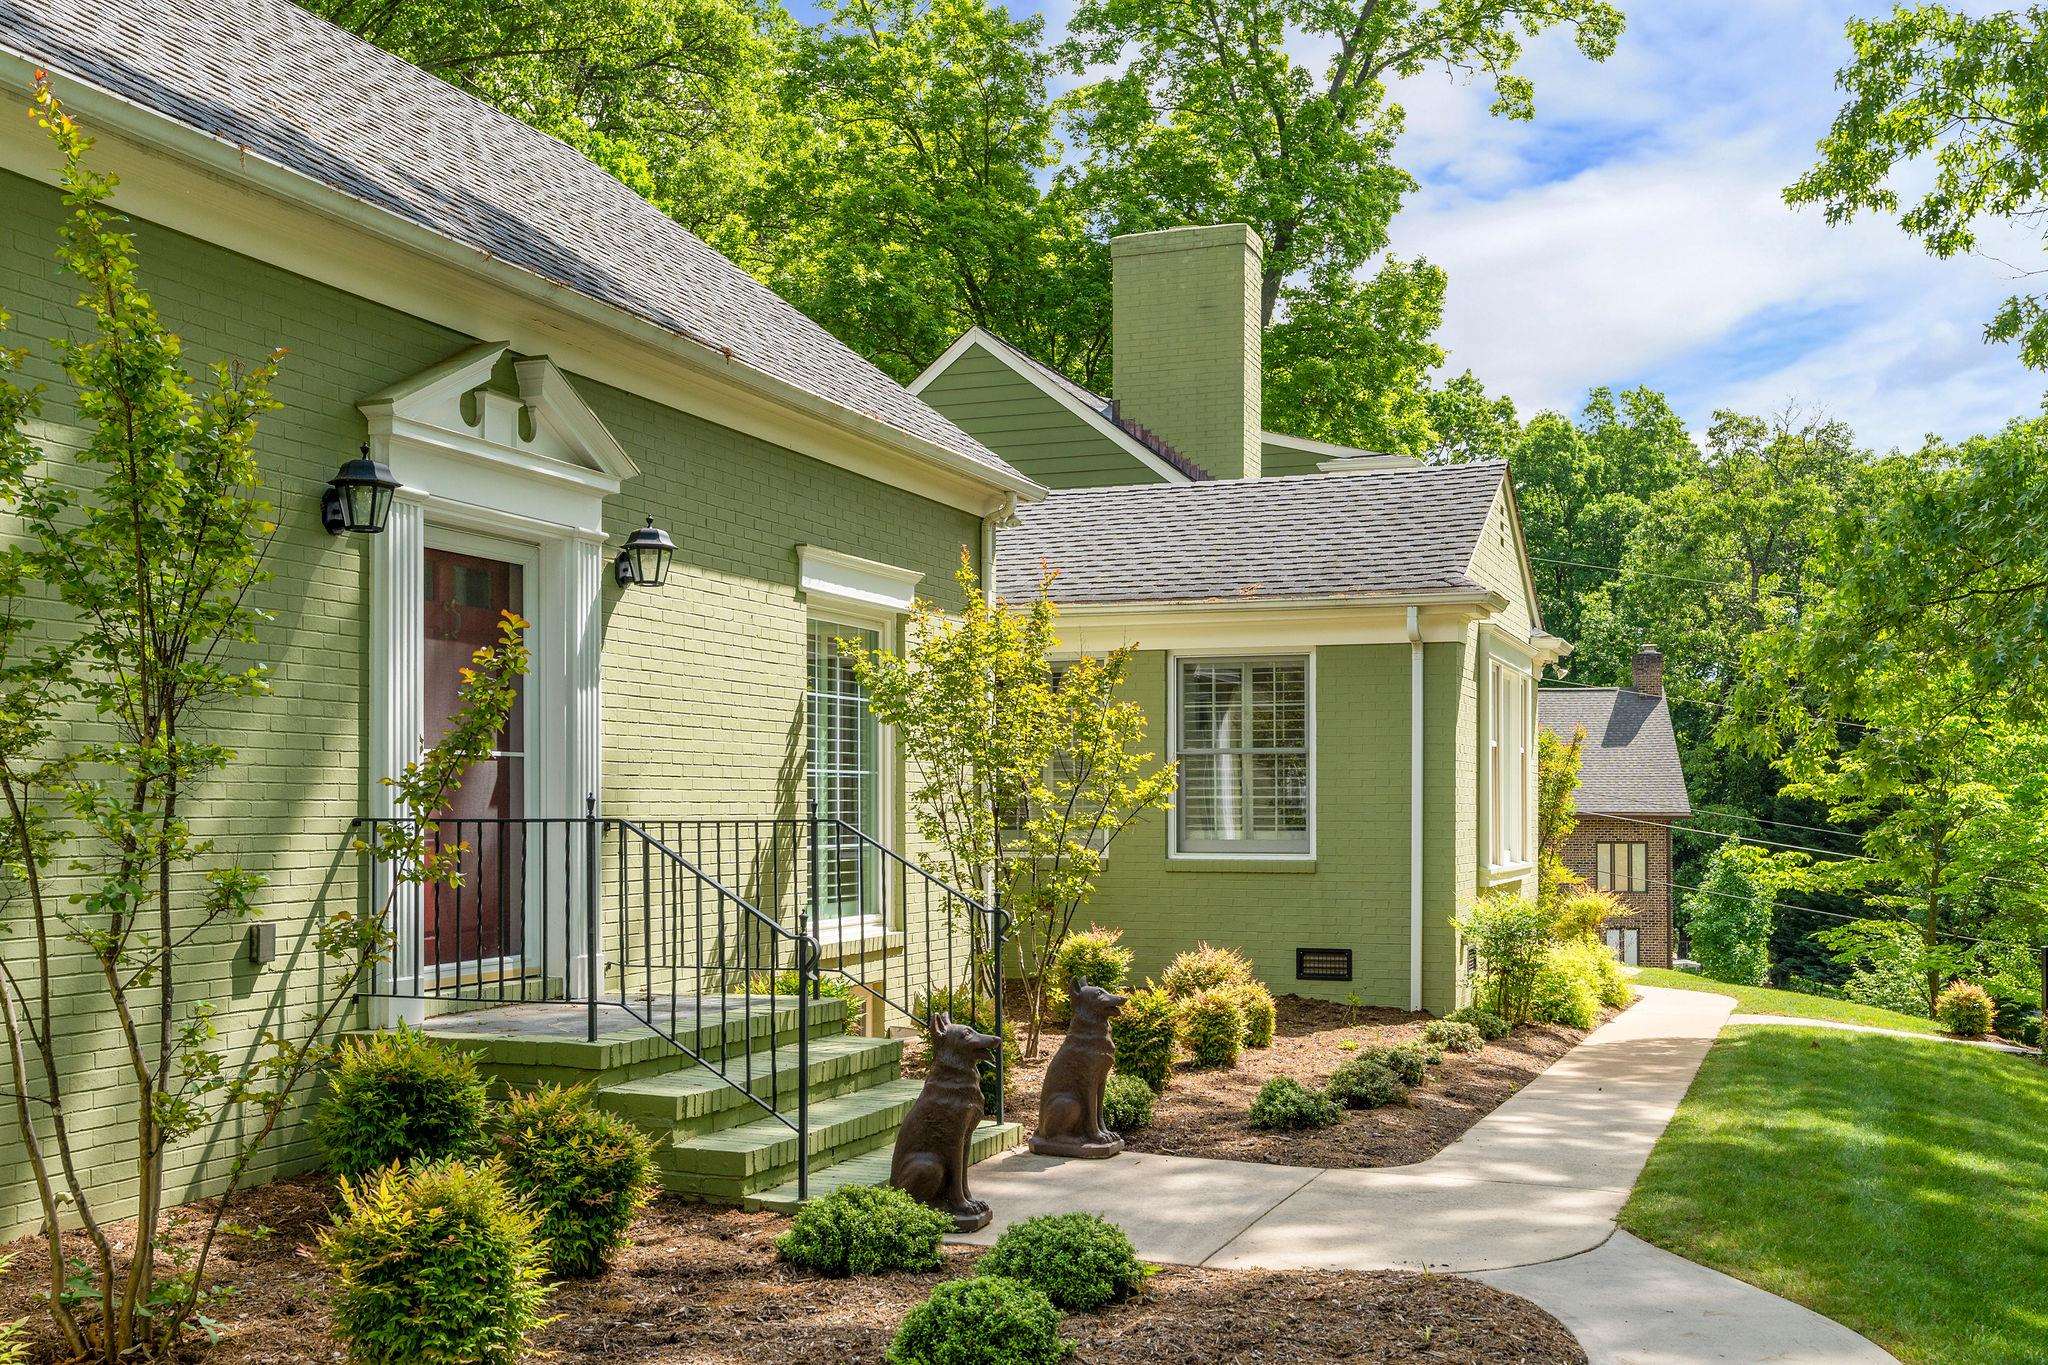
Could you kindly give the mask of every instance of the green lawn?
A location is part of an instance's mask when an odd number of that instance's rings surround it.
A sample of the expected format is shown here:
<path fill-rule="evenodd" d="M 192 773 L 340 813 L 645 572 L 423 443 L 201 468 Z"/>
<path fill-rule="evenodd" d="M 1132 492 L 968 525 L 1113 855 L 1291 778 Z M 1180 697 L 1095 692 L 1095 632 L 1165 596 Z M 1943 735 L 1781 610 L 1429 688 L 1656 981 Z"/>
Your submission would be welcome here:
<path fill-rule="evenodd" d="M 1944 1043 L 1783 1027 L 1743 1026 L 1722 1032 L 1619 1219 L 1623 1227 L 1655 1244 L 1806 1305 L 1853 1328 L 1908 1362 L 2039 1362 L 2048 1358 L 2048 1100 L 2048 1069 L 2034 1059 Z"/>
<path fill-rule="evenodd" d="M 1786 1015 L 1902 1029 L 1933 1034 L 1941 1031 L 1932 1019 L 1904 1014 L 1873 1006 L 1768 988 L 1731 985 L 1689 973 L 1645 967 L 1632 978 L 1637 984 L 1721 994 L 1737 999 L 1739 1012 Z"/>

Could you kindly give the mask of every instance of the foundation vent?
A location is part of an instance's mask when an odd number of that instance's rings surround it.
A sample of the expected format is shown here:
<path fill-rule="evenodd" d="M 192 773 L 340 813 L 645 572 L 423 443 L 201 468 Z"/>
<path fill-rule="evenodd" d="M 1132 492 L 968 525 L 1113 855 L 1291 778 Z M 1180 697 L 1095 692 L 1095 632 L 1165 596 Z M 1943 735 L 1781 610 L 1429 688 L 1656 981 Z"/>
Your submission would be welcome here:
<path fill-rule="evenodd" d="M 1353 979 L 1352 951 L 1347 948 L 1319 948 L 1297 947 L 1297 980 L 1312 981 L 1332 981 L 1349 982 Z"/>

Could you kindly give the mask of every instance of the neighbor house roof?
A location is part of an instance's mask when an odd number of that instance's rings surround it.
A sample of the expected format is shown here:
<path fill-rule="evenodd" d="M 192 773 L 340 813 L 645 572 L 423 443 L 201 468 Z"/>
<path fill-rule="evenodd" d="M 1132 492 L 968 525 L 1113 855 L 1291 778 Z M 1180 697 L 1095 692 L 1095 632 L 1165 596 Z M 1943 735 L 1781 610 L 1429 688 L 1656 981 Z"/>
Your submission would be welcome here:
<path fill-rule="evenodd" d="M 1538 716 L 1543 729 L 1568 742 L 1579 729 L 1585 732 L 1577 807 L 1583 813 L 1681 818 L 1692 814 L 1666 698 L 1621 688 L 1543 688 L 1539 689 Z"/>
<path fill-rule="evenodd" d="M 1042 563 L 1060 570 L 1053 596 L 1065 605 L 1266 601 L 1306 598 L 1379 598 L 1485 589 L 1469 572 L 1480 537 L 1507 477 L 1503 463 L 1475 463 L 1415 469 L 1053 491 L 1043 502 L 1019 507 L 1016 524 L 999 532 L 996 586 L 1002 595 L 1017 599 L 1035 592 Z"/>
<path fill-rule="evenodd" d="M 999 486 L 1035 492 L 1030 480 L 580 153 L 284 0 L 0 0 L 0 45 L 34 64 L 91 85 L 292 172 L 722 354 L 724 358 L 979 469 Z"/>

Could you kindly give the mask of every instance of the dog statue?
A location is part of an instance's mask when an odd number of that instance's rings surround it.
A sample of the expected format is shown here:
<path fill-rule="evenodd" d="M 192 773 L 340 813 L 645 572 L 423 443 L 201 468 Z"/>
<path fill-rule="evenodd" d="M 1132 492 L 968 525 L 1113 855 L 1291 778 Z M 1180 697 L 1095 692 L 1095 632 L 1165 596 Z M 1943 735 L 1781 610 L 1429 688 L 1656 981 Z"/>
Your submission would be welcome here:
<path fill-rule="evenodd" d="M 1086 982 L 1076 981 L 1071 992 L 1072 1022 L 1063 1042 L 1047 1067 L 1041 1092 L 1037 1128 L 1027 1144 L 1034 1153 L 1085 1159 L 1107 1159 L 1123 1150 L 1123 1139 L 1103 1125 L 1103 1096 L 1115 1056 L 1108 1023 L 1127 998 Z"/>
<path fill-rule="evenodd" d="M 994 1055 L 1000 1040 L 941 1014 L 932 1019 L 930 1068 L 922 1090 L 899 1128 L 892 1158 L 890 1184 L 902 1189 L 922 1203 L 953 1216 L 957 1232 L 971 1232 L 986 1226 L 992 1217 L 989 1205 L 971 1198 L 967 1187 L 971 1140 L 984 1112 L 978 1065 Z"/>

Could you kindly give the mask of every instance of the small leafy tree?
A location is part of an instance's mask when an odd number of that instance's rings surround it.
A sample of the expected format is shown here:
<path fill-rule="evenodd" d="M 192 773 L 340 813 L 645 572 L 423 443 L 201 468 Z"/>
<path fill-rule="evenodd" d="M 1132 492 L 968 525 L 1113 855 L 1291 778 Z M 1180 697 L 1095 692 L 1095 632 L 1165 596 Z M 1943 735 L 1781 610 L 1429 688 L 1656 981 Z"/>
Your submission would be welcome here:
<path fill-rule="evenodd" d="M 1542 909 L 1527 897 L 1504 891 L 1484 894 L 1452 921 L 1454 926 L 1477 955 L 1479 973 L 1474 992 L 1477 1003 L 1514 1025 L 1529 1021 L 1534 987 L 1550 942 L 1549 921 Z"/>
<path fill-rule="evenodd" d="M 1549 910 L 1562 898 L 1584 885 L 1584 880 L 1571 870 L 1563 857 L 1566 843 L 1579 824 L 1575 795 L 1580 785 L 1585 731 L 1579 727 L 1568 742 L 1545 729 L 1537 737 L 1538 769 L 1538 815 L 1537 864 L 1539 904 Z"/>
<path fill-rule="evenodd" d="M 913 616 L 905 655 L 845 645 L 878 721 L 893 726 L 913 774 L 911 805 L 928 861 L 955 885 L 994 889 L 1015 922 L 1030 1021 L 1024 1055 L 1035 1056 L 1056 976 L 1053 967 L 1080 910 L 1093 896 L 1111 843 L 1143 812 L 1167 807 L 1175 785 L 1175 769 L 1140 751 L 1147 725 L 1142 708 L 1120 696 L 1132 649 L 1074 659 L 1055 672 L 1051 657 L 1058 648 L 1049 574 L 1033 604 L 1021 611 L 987 598 L 965 553 L 955 577 L 966 609 L 956 618 L 920 601 Z"/>
<path fill-rule="evenodd" d="M 1764 851 L 1729 840 L 1711 856 L 1699 889 L 1689 896 L 1684 907 L 1692 951 L 1707 976 L 1733 984 L 1758 985 L 1767 984 L 1773 911 L 1769 879 L 1763 874 Z"/>
<path fill-rule="evenodd" d="M 339 973 L 306 1019 L 273 1029 L 238 1063 L 218 1045 L 212 1004 L 191 994 L 194 983 L 218 976 L 222 926 L 253 916 L 263 882 L 192 830 L 192 794 L 230 769 L 235 753 L 206 734 L 210 720 L 269 695 L 265 668 L 241 661 L 267 617 L 253 602 L 274 522 L 257 489 L 256 432 L 279 354 L 242 373 L 220 364 L 199 392 L 138 280 L 135 245 L 108 204 L 115 182 L 86 168 L 90 142 L 39 79 L 32 112 L 57 149 L 69 215 L 58 256 L 79 286 L 88 339 L 55 343 L 88 436 L 63 472 L 48 467 L 25 430 L 39 397 L 13 381 L 24 353 L 0 352 L 0 503 L 23 533 L 0 551 L 0 930 L 27 934 L 20 962 L 0 961 L 0 1009 L 16 1128 L 41 1206 L 50 1265 L 46 1307 L 73 1357 L 108 1362 L 170 1357 L 208 1300 L 207 1259 L 233 1196 L 347 1013 L 384 942 L 385 915 L 334 907 L 307 929 L 313 956 Z M 479 652 L 449 734 L 393 781 L 402 811 L 433 814 L 504 726 L 526 658 L 514 617 L 496 649 Z M 232 1113 L 241 1139 L 193 1257 L 170 1270 L 160 1260 L 170 1152 Z M 103 1097 L 64 1070 L 66 1015 L 83 1007 L 110 1026 L 133 1128 L 119 1161 L 101 1141 Z M 456 876 L 458 849 L 429 850 L 423 823 L 379 833 L 375 855 L 393 865 L 392 888 Z M 135 1233 L 118 1250 L 95 1192 L 119 1177 L 134 1190 Z M 60 1223 L 77 1223 L 90 1247 L 83 1261 L 66 1261 Z"/>

